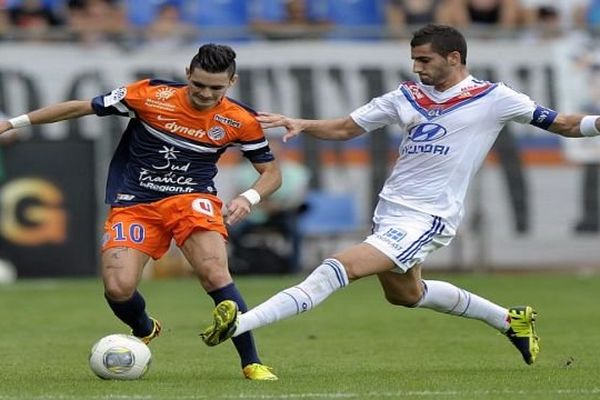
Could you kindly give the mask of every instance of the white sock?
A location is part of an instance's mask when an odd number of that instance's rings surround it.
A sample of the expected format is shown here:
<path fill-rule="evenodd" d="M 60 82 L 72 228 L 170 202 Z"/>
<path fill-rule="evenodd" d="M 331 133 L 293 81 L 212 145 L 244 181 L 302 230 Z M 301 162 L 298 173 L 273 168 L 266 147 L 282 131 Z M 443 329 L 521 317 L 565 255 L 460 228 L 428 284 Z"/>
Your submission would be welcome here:
<path fill-rule="evenodd" d="M 326 259 L 301 283 L 293 287 L 283 290 L 266 301 L 243 314 L 238 317 L 238 325 L 233 336 L 237 336 L 243 333 L 310 310 L 319 304 L 335 291 L 346 286 L 349 281 L 344 267 L 337 259 Z"/>
<path fill-rule="evenodd" d="M 447 282 L 431 280 L 423 280 L 424 286 L 424 294 L 421 300 L 417 303 L 416 307 L 432 309 L 436 311 L 469 318 L 481 320 L 500 331 L 504 332 L 509 328 L 508 315 L 508 310 L 485 299 L 463 289 L 457 287 Z"/>

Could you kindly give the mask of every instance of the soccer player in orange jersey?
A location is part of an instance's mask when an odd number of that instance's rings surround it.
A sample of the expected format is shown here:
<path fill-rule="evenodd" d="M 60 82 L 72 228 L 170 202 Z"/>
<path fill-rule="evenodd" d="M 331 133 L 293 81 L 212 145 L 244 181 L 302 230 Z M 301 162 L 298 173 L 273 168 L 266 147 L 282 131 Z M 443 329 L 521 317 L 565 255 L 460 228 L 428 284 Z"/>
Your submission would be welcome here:
<path fill-rule="evenodd" d="M 227 237 L 225 223 L 234 224 L 248 215 L 253 205 L 276 190 L 281 185 L 281 173 L 253 111 L 225 96 L 228 90 L 237 80 L 234 49 L 223 45 L 208 44 L 201 47 L 186 70 L 187 83 L 153 80 L 138 81 L 86 101 L 67 101 L 42 108 L 0 123 L 0 133 L 32 124 L 42 124 L 71 119 L 93 114 L 100 116 L 115 115 L 131 118 L 110 164 L 105 201 L 112 206 L 105 223 L 102 253 L 102 274 L 106 300 L 117 317 L 132 328 L 132 334 L 148 342 L 159 334 L 161 327 L 157 319 L 147 316 L 144 299 L 137 289 L 144 266 L 150 258 L 158 259 L 167 251 L 173 238 L 190 263 L 202 286 L 216 303 L 229 299 L 245 308 L 243 298 L 236 288 L 228 269 L 225 241 Z M 224 217 L 213 179 L 217 172 L 216 162 L 229 146 L 238 146 L 260 174 L 253 186 L 226 204 Z M 251 332 L 236 339 L 234 343 L 240 356 L 244 377 L 254 380 L 277 380 L 276 376 L 259 360 Z"/>

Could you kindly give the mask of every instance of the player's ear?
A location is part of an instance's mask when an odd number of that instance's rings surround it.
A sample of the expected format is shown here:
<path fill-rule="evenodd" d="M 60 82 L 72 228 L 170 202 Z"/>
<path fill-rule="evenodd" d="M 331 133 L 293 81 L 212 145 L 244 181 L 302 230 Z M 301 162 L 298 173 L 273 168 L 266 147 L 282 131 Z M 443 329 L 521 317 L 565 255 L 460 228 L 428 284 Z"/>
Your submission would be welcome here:
<path fill-rule="evenodd" d="M 191 72 L 189 67 L 186 67 L 185 70 L 186 76 L 188 80 L 191 78 Z"/>
<path fill-rule="evenodd" d="M 447 58 L 451 66 L 456 66 L 461 64 L 461 57 L 459 52 L 457 51 L 451 51 L 453 52 L 449 53 Z"/>
<path fill-rule="evenodd" d="M 235 74 L 231 77 L 230 82 L 230 86 L 233 86 L 238 80 L 239 76 L 236 74 Z"/>

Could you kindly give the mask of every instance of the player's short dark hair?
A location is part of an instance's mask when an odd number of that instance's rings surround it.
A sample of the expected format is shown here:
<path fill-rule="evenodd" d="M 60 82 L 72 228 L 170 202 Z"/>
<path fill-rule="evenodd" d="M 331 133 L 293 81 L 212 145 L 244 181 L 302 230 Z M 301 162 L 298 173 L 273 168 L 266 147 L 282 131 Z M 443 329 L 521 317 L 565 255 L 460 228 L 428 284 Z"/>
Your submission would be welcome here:
<path fill-rule="evenodd" d="M 458 30 L 450 26 L 435 24 L 428 24 L 415 32 L 410 43 L 411 47 L 415 47 L 427 44 L 431 44 L 431 47 L 434 52 L 444 57 L 454 51 L 459 52 L 462 64 L 466 65 L 467 51 L 467 46 L 465 38 Z"/>
<path fill-rule="evenodd" d="M 221 45 L 210 43 L 200 47 L 197 54 L 192 58 L 190 65 L 190 71 L 192 71 L 196 68 L 212 73 L 228 72 L 230 77 L 236 73 L 236 61 L 235 63 L 236 53 L 232 48 L 226 45 Z"/>

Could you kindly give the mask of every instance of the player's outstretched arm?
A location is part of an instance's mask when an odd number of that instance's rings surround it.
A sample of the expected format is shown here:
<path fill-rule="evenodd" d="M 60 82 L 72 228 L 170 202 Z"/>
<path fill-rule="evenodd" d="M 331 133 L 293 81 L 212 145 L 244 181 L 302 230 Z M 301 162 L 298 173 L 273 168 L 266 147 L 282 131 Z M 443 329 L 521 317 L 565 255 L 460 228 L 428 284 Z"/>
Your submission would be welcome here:
<path fill-rule="evenodd" d="M 13 118 L 0 122 L 0 134 L 1 134 L 11 129 L 20 128 L 35 124 L 42 124 L 49 123 L 76 118 L 94 113 L 92 106 L 90 101 L 77 100 L 73 100 L 47 106 Z"/>
<path fill-rule="evenodd" d="M 355 137 L 365 132 L 362 128 L 355 123 L 349 116 L 344 118 L 337 119 L 317 120 L 295 119 L 287 117 L 283 115 L 264 112 L 259 112 L 257 119 L 260 123 L 263 129 L 267 129 L 277 127 L 284 127 L 287 131 L 283 138 L 284 142 L 298 135 L 303 132 L 319 139 L 332 140 L 347 140 Z"/>
<path fill-rule="evenodd" d="M 581 137 L 596 136 L 600 135 L 600 120 L 599 116 L 586 116 L 579 114 L 565 114 L 559 113 L 548 129 L 550 131 L 565 137 L 575 137 L 573 138 Z"/>

